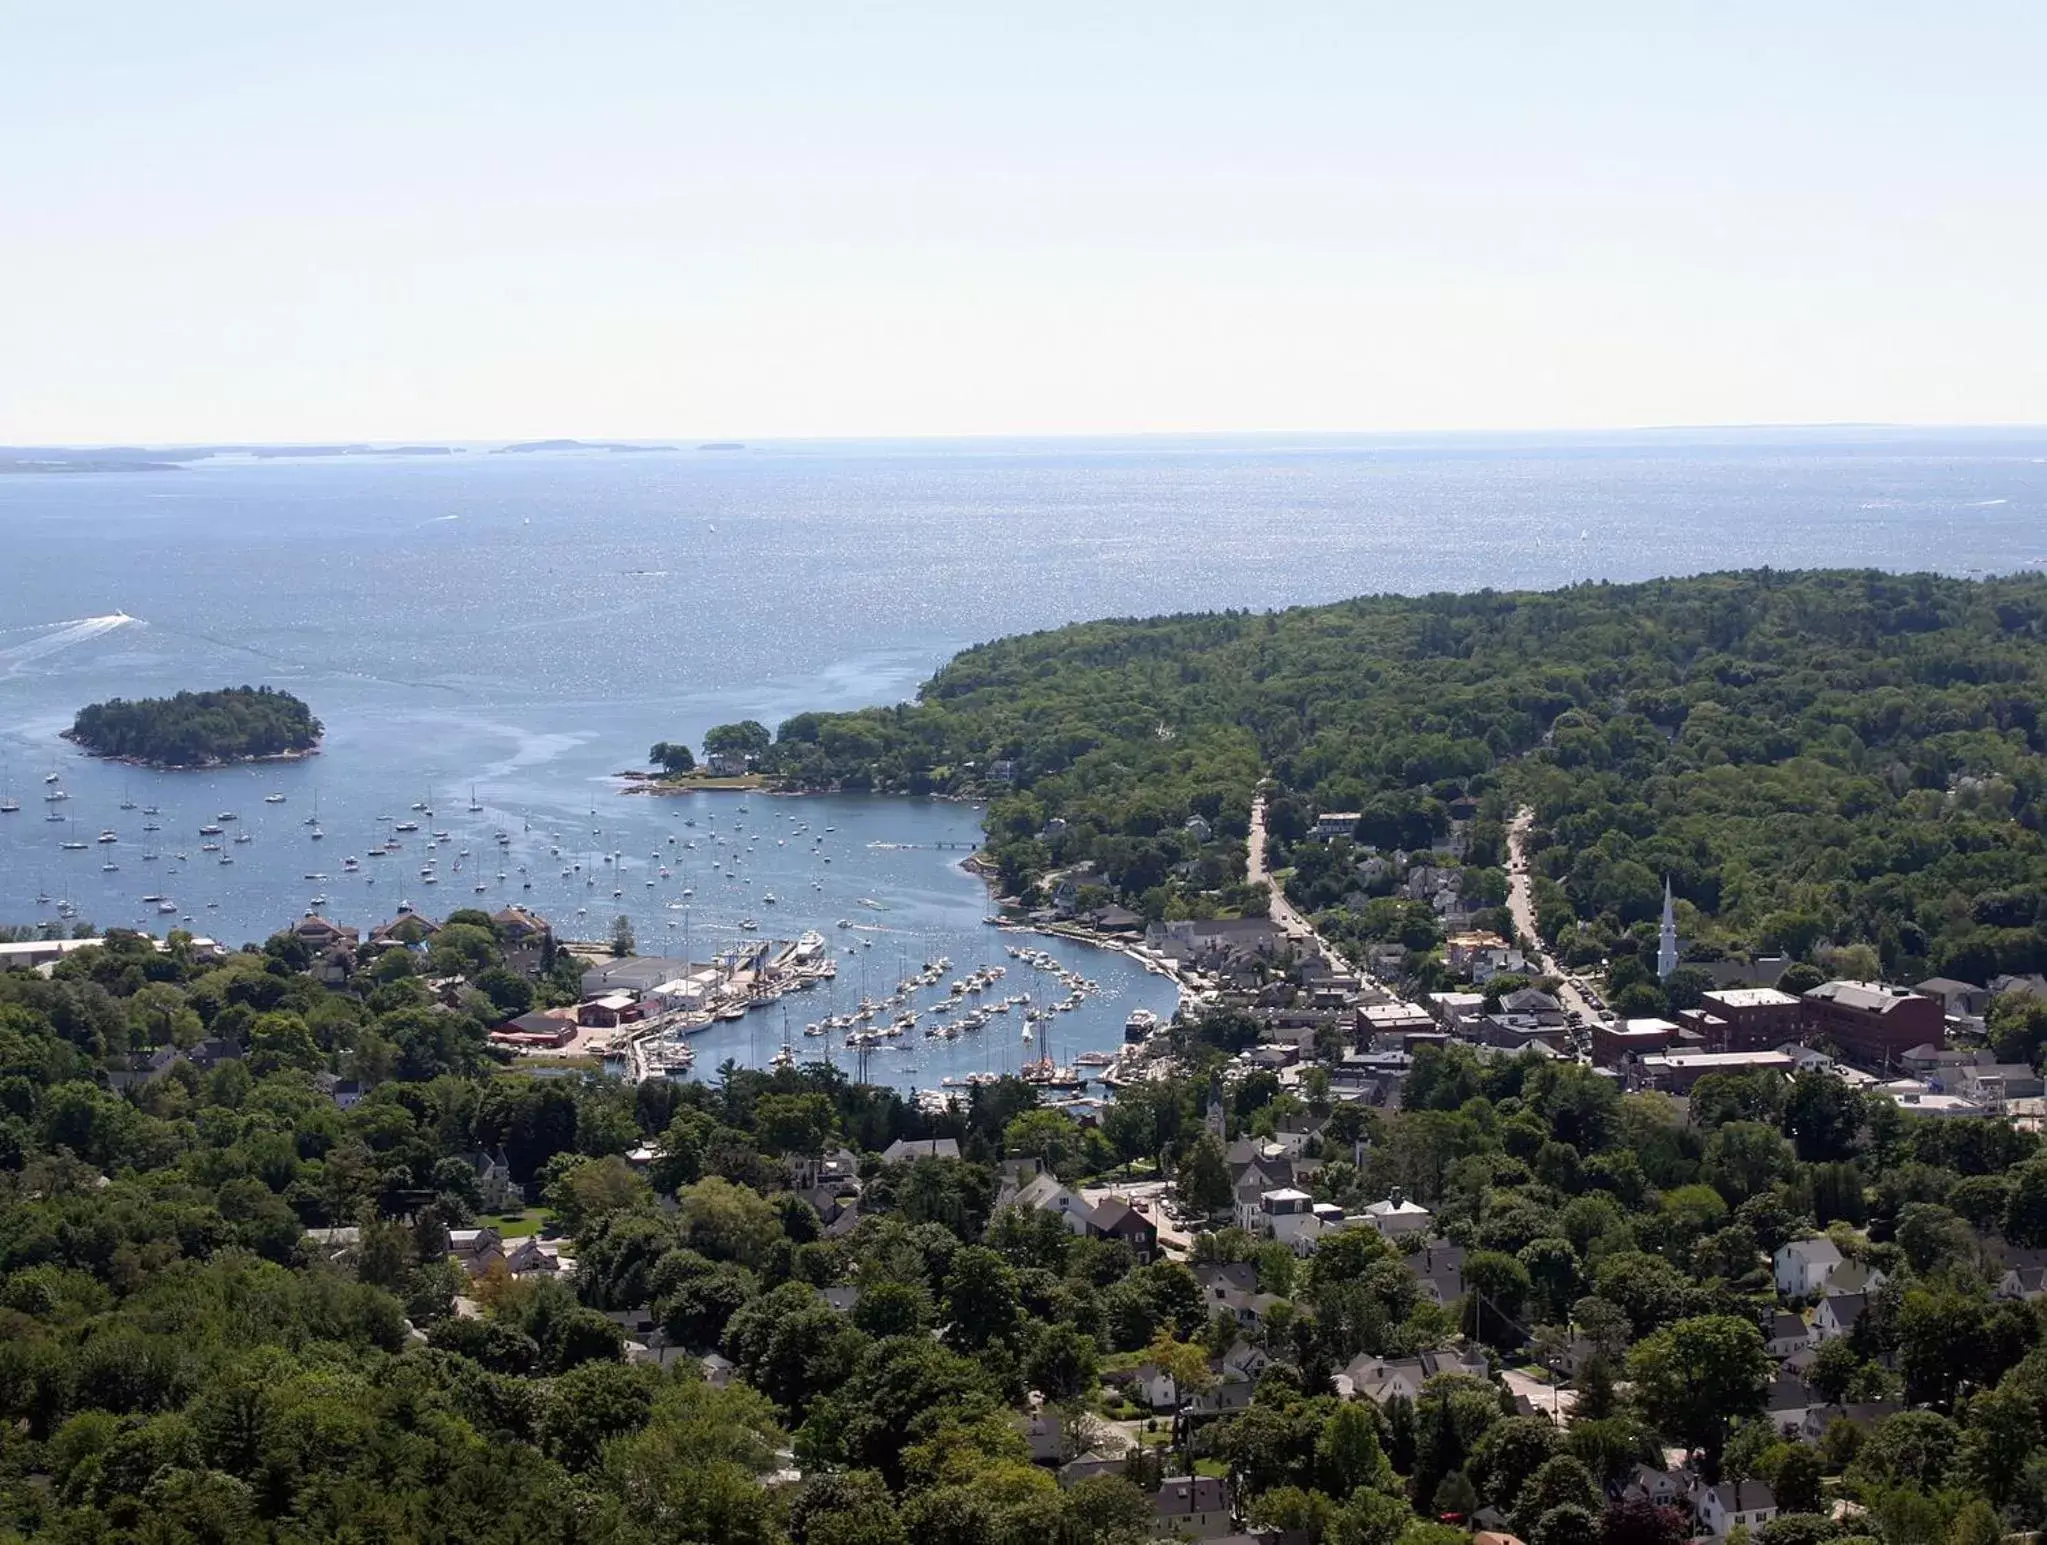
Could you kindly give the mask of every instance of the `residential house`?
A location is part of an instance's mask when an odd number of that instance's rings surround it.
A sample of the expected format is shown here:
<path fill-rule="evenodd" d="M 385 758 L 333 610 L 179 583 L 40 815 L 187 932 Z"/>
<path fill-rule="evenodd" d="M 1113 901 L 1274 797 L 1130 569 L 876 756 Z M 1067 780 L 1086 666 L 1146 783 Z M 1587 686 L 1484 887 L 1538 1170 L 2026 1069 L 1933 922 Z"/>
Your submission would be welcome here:
<path fill-rule="evenodd" d="M 726 1389 L 737 1372 L 737 1365 L 733 1361 L 714 1351 L 699 1358 L 698 1362 L 704 1382 L 715 1389 Z"/>
<path fill-rule="evenodd" d="M 2031 1301 L 2047 1295 L 2047 1250 L 2006 1248 L 2003 1253 L 2004 1269 L 1995 1291 L 1995 1296 L 2002 1299 L 2021 1301 Z"/>
<path fill-rule="evenodd" d="M 1796 1437 L 1802 1433 L 1807 1415 L 1820 1398 L 1806 1384 L 1803 1379 L 1792 1373 L 1780 1372 L 1765 1389 L 1763 1407 L 1766 1416 L 1783 1436 Z"/>
<path fill-rule="evenodd" d="M 1228 1487 L 1224 1479 L 1208 1476 L 1179 1476 L 1166 1478 L 1153 1500 L 1155 1518 L 1154 1533 L 1163 1536 L 1188 1536 L 1200 1540 L 1215 1540 L 1231 1533 L 1233 1526 Z"/>
<path fill-rule="evenodd" d="M 1429 1209 L 1407 1199 L 1397 1189 L 1385 1200 L 1368 1204 L 1364 1209 L 1365 1220 L 1383 1235 L 1396 1239 L 1429 1229 L 1434 1221 L 1434 1215 Z"/>
<path fill-rule="evenodd" d="M 1209 823 L 1199 814 L 1189 816 L 1183 826 L 1183 830 L 1197 843 L 1205 844 L 1212 840 L 1212 830 Z"/>
<path fill-rule="evenodd" d="M 1004 1205 L 1052 1213 L 1058 1215 L 1068 1232 L 1084 1238 L 1089 1233 L 1095 1209 L 1078 1194 L 1065 1186 L 1051 1172 L 1040 1172 L 1008 1196 L 1006 1202 L 998 1199 L 998 1209 Z"/>
<path fill-rule="evenodd" d="M 1950 978 L 1936 977 L 1916 984 L 1913 991 L 1940 1000 L 1946 1015 L 1952 1018 L 1979 1019 L 1986 1015 L 1993 995 L 1988 988 Z"/>
<path fill-rule="evenodd" d="M 1884 1285 L 1888 1278 L 1881 1270 L 1861 1260 L 1843 1261 L 1828 1280 L 1827 1291 L 1834 1293 L 1870 1293 Z"/>
<path fill-rule="evenodd" d="M 1866 1436 L 1876 1426 L 1901 1410 L 1902 1406 L 1894 1399 L 1841 1405 L 1815 1404 L 1807 1413 L 1801 1435 L 1809 1441 L 1817 1442 L 1835 1421 L 1845 1421 Z"/>
<path fill-rule="evenodd" d="M 1155 1223 L 1122 1198 L 1110 1197 L 1095 1206 L 1089 1221 L 1089 1233 L 1095 1237 L 1120 1240 L 1128 1246 L 1140 1264 L 1149 1264 L 1158 1253 L 1158 1230 Z"/>
<path fill-rule="evenodd" d="M 1461 1349 L 1434 1349 L 1407 1357 L 1389 1358 L 1363 1353 L 1335 1377 L 1338 1392 L 1382 1404 L 1397 1393 L 1411 1400 L 1417 1397 L 1425 1381 L 1439 1374 L 1454 1373 L 1480 1378 L 1489 1377 L 1489 1365 L 1482 1353 Z"/>
<path fill-rule="evenodd" d="M 1686 1508 L 1690 1481 L 1683 1473 L 1636 1464 L 1630 1472 L 1621 1489 L 1621 1500 L 1626 1501 L 1646 1501 L 1659 1506 Z"/>
<path fill-rule="evenodd" d="M 1801 1317 L 1780 1309 L 1771 1315 L 1765 1328 L 1766 1349 L 1772 1357 L 1782 1360 L 1815 1344 L 1813 1332 Z"/>
<path fill-rule="evenodd" d="M 1744 1526 L 1753 1533 L 1777 1516 L 1778 1508 L 1774 1494 L 1768 1486 L 1757 1480 L 1728 1481 L 1702 1490 L 1696 1509 L 1697 1524 L 1710 1538 L 1723 1539 L 1737 1526 Z"/>
<path fill-rule="evenodd" d="M 1340 837 L 1347 838 L 1354 836 L 1361 818 L 1361 812 L 1353 811 L 1319 813 L 1307 836 L 1312 840 L 1328 840 Z"/>
<path fill-rule="evenodd" d="M 559 1275 L 563 1270 L 559 1247 L 530 1235 L 514 1240 L 504 1251 L 505 1264 L 514 1277 L 528 1277 L 545 1278 Z"/>
<path fill-rule="evenodd" d="M 1403 1262 L 1416 1277 L 1423 1297 L 1433 1303 L 1447 1306 L 1464 1296 L 1463 1264 L 1466 1252 L 1464 1247 L 1436 1240 L 1418 1252 L 1403 1256 Z"/>
<path fill-rule="evenodd" d="M 1786 1242 L 1775 1252 L 1773 1263 L 1776 1286 L 1779 1293 L 1788 1297 L 1812 1297 L 1823 1291 L 1835 1271 L 1843 1262 L 1843 1257 L 1833 1241 L 1823 1236 Z"/>
<path fill-rule="evenodd" d="M 1814 1323 L 1814 1337 L 1816 1345 L 1850 1333 L 1867 1308 L 1869 1295 L 1865 1292 L 1843 1293 L 1829 1292 L 1821 1299 Z"/>
<path fill-rule="evenodd" d="M 483 1227 L 449 1231 L 449 1258 L 473 1276 L 481 1275 L 494 1262 L 501 1262 L 504 1258 L 501 1237 L 495 1228 Z"/>
<path fill-rule="evenodd" d="M 1135 1402 L 1156 1411 L 1176 1409 L 1181 1403 L 1180 1392 L 1176 1381 L 1170 1372 L 1152 1363 L 1143 1363 L 1133 1371 L 1130 1378 L 1130 1392 Z"/>
<path fill-rule="evenodd" d="M 458 1155 L 475 1173 L 478 1185 L 481 1211 L 502 1212 L 522 1203 L 523 1197 L 513 1179 L 509 1160 L 501 1147 L 493 1150 L 480 1150 Z"/>
<path fill-rule="evenodd" d="M 1222 1375 L 1226 1381 L 1242 1381 L 1254 1384 L 1274 1360 L 1263 1347 L 1238 1339 L 1220 1359 Z M 1279 1302 L 1278 1298 L 1272 1298 L 1273 1303 Z"/>
<path fill-rule="evenodd" d="M 960 1151 L 958 1140 L 951 1138 L 931 1138 L 927 1139 L 898 1139 L 882 1152 L 881 1159 L 884 1164 L 893 1165 L 906 1163 L 921 1159 L 959 1159 Z"/>

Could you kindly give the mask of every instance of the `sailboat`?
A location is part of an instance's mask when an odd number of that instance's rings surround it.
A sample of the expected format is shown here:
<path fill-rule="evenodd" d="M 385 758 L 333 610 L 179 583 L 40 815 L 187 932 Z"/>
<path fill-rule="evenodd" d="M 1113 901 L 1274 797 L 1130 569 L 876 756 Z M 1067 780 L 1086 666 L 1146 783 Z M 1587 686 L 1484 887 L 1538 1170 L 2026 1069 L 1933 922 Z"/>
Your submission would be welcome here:
<path fill-rule="evenodd" d="M 11 773 L 0 778 L 0 814 L 18 813 L 21 807 L 18 801 L 12 796 Z"/>
<path fill-rule="evenodd" d="M 484 808 L 477 799 L 476 786 L 472 784 L 468 809 L 470 813 L 481 813 Z"/>

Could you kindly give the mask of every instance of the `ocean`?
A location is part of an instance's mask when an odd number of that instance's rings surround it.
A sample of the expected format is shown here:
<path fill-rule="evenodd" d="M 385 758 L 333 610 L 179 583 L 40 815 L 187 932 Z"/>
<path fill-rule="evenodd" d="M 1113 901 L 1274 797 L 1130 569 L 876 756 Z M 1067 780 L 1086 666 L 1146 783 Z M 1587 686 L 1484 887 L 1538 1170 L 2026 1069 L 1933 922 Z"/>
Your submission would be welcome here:
<path fill-rule="evenodd" d="M 841 986 L 943 953 L 961 969 L 1003 957 L 979 884 L 956 867 L 976 812 L 939 802 L 769 799 L 622 797 L 616 777 L 659 739 L 696 741 L 711 723 L 899 700 L 963 645 L 1085 618 L 1308 603 L 1375 591 L 1542 587 L 1764 565 L 2008 572 L 2047 563 L 2047 432 L 1841 429 L 1594 435 L 761 444 L 739 450 L 203 461 L 175 471 L 0 476 L 0 780 L 25 808 L 0 820 L 0 922 L 35 923 L 65 897 L 96 924 L 164 925 L 144 894 L 170 895 L 196 931 L 234 942 L 260 938 L 309 909 L 365 927 L 406 899 L 425 912 L 519 900 L 589 937 L 627 914 L 646 949 L 686 931 L 700 957 L 751 916 L 773 937 L 816 926 L 845 953 Z M 262 682 L 302 695 L 328 727 L 323 753 L 299 765 L 158 775 L 90 761 L 57 737 L 85 701 Z M 1170 993 L 1119 956 L 1060 945 L 1105 991 L 1061 1025 L 1068 1052 L 1114 1044 L 1131 1006 L 1170 1007 Z M 367 847 L 417 802 L 449 833 L 430 889 L 416 848 L 373 864 Z M 1016 1048 L 951 1043 L 906 1054 L 905 1084 L 1015 1062 Z M 759 1015 L 700 1050 L 700 1066 L 765 1057 L 781 1030 Z M 686 844 L 714 818 L 748 853 L 736 882 Z M 202 854 L 197 825 L 231 810 L 253 840 Z M 59 771 L 68 823 L 44 821 L 44 775 Z M 105 828 L 120 840 L 79 854 L 57 844 Z M 140 807 L 155 804 L 162 831 L 144 834 Z M 325 841 L 305 835 L 317 799 Z"/>

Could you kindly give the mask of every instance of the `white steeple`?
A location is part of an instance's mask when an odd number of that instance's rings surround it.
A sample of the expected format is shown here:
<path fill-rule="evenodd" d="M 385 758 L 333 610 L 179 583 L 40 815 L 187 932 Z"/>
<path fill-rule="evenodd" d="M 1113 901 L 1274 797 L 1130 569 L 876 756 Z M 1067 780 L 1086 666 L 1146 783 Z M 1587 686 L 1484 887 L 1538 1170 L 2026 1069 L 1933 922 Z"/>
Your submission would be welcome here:
<path fill-rule="evenodd" d="M 1678 966 L 1679 958 L 1673 895 L 1669 879 L 1667 875 L 1659 935 L 1657 970 L 1658 981 L 1666 980 Z"/>

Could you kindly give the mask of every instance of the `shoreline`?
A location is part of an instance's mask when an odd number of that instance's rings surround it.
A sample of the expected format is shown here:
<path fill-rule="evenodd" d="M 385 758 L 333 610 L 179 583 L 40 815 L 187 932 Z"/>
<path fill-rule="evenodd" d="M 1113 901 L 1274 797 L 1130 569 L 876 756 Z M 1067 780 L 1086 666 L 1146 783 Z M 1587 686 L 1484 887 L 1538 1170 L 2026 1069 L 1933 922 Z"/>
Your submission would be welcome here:
<path fill-rule="evenodd" d="M 320 754 L 321 748 L 318 744 L 303 749 L 256 756 L 228 758 L 192 763 L 165 762 L 133 754 L 122 754 L 96 750 L 77 740 L 71 730 L 59 731 L 59 738 L 74 746 L 82 754 L 95 760 L 159 772 L 202 772 L 258 765 L 300 762 Z"/>

